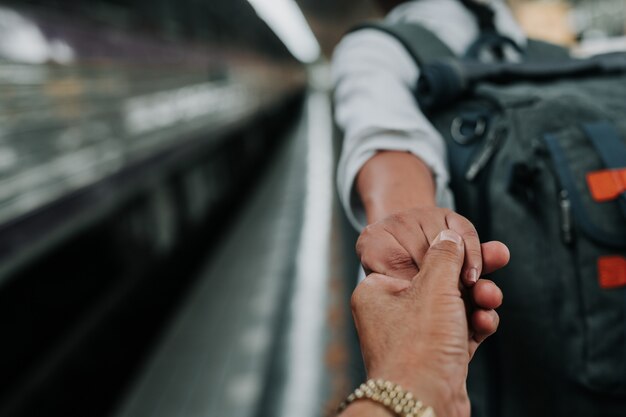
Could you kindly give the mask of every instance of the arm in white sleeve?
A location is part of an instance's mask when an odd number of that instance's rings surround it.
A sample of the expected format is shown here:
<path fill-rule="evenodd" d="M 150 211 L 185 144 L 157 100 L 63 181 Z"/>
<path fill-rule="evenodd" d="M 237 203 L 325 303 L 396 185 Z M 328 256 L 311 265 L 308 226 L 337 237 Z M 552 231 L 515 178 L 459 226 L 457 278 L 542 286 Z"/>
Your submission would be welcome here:
<path fill-rule="evenodd" d="M 344 142 L 337 175 L 340 198 L 348 216 L 355 227 L 360 230 L 365 224 L 364 209 L 354 189 L 355 178 L 363 165 L 380 150 L 407 151 L 418 157 L 431 169 L 436 183 L 437 201 L 440 206 L 451 207 L 452 201 L 448 186 L 449 175 L 447 169 L 445 145 L 443 139 L 422 113 L 416 103 L 413 93 L 419 74 L 417 66 L 399 41 L 380 31 L 366 29 L 347 35 L 338 46 L 333 57 L 333 77 L 335 88 L 335 115 L 337 123 L 344 133 Z"/>

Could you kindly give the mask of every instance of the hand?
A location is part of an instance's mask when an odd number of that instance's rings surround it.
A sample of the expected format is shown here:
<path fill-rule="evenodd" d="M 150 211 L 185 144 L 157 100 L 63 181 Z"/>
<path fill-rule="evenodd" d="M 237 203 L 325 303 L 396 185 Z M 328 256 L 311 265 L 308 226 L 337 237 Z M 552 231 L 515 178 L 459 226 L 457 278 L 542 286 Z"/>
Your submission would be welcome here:
<path fill-rule="evenodd" d="M 509 259 L 508 248 L 499 242 L 488 242 L 481 245 L 475 228 L 466 218 L 450 210 L 436 207 L 418 207 L 394 214 L 365 228 L 357 242 L 356 250 L 367 275 L 374 272 L 406 280 L 410 280 L 419 272 L 426 252 L 440 231 L 450 229 L 456 231 L 464 240 L 465 259 L 461 275 L 463 284 L 468 287 L 473 287 L 469 294 L 472 300 L 471 310 L 474 306 L 479 310 L 491 310 L 501 302 L 501 292 L 492 281 L 481 279 L 476 286 L 476 278 L 505 266 Z M 472 329 L 477 341 L 482 341 L 484 335 L 495 332 L 494 323 L 489 320 L 472 320 Z"/>
<path fill-rule="evenodd" d="M 465 246 L 465 259 L 462 276 L 463 283 L 468 287 L 474 285 L 483 272 L 483 254 L 478 234 L 472 223 L 464 217 L 451 210 L 432 206 L 414 208 L 393 214 L 380 221 L 366 227 L 357 241 L 356 250 L 367 275 L 374 272 L 409 280 L 419 271 L 422 260 L 431 243 L 442 230 L 450 229 L 455 231 L 463 237 Z M 488 244 L 487 253 L 491 249 Z"/>
<path fill-rule="evenodd" d="M 356 185 L 365 210 L 369 226 L 363 232 L 357 244 L 357 250 L 367 274 L 375 272 L 401 278 L 410 279 L 419 271 L 420 262 L 429 246 L 440 231 L 447 229 L 452 229 L 461 235 L 465 241 L 466 254 L 462 277 L 464 284 L 469 287 L 475 283 L 483 272 L 480 240 L 474 226 L 464 217 L 450 210 L 436 207 L 435 194 L 435 185 L 430 168 L 419 158 L 407 152 L 381 151 L 366 162 L 357 176 Z"/>
<path fill-rule="evenodd" d="M 432 406 L 440 417 L 469 416 L 470 406 L 465 386 L 469 361 L 482 340 L 490 334 L 484 334 L 481 341 L 471 337 L 459 280 L 464 258 L 464 245 L 461 236 L 451 230 L 443 230 L 434 241 L 420 262 L 421 270 L 410 281 L 379 274 L 370 274 L 355 290 L 352 300 L 353 313 L 369 378 L 382 378 L 399 384 L 413 393 L 426 404 Z M 498 316 L 494 310 L 478 310 L 471 315 L 471 321 L 492 321 L 493 332 L 497 328 Z M 367 405 L 356 403 L 352 411 Z M 346 415 L 351 414 L 349 406 Z"/>

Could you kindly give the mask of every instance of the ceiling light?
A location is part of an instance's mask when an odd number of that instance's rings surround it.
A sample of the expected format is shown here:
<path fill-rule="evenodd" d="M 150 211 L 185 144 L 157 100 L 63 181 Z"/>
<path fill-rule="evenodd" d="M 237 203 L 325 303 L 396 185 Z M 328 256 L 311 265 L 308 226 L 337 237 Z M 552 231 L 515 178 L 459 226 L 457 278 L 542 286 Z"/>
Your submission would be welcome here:
<path fill-rule="evenodd" d="M 283 43 L 295 58 L 304 63 L 314 63 L 320 56 L 321 52 L 320 47 L 302 12 L 297 4 L 294 0 L 248 0 L 253 7 L 260 18 L 264 20 Z"/>

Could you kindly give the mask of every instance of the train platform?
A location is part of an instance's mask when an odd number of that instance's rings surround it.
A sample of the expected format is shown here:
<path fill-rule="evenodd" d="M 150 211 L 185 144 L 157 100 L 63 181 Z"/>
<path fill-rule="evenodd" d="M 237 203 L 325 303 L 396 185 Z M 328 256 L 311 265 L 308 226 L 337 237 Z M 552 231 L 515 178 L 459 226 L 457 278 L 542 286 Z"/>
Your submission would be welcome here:
<path fill-rule="evenodd" d="M 9 78 L 15 66 L 0 66 L 0 74 L 6 75 L 2 88 L 17 100 L 5 106 L 4 174 L 0 208 L 1 229 L 0 316 L 17 318 L 5 326 L 2 367 L 11 380 L 0 387 L 0 416 L 38 416 L 44 408 L 49 415 L 136 416 L 316 416 L 331 412 L 362 374 L 348 300 L 356 279 L 358 263 L 353 253 L 355 234 L 339 209 L 334 183 L 338 143 L 332 119 L 327 65 L 311 66 L 304 85 L 302 75 L 278 72 L 282 85 L 252 84 L 243 73 L 204 82 L 202 76 L 166 77 L 166 84 L 156 75 L 138 77 L 135 71 L 47 68 L 24 66 L 33 71 L 33 78 Z M 32 110 L 33 101 L 49 110 L 50 95 L 43 90 L 52 89 L 60 113 Z"/>
<path fill-rule="evenodd" d="M 339 384 L 349 385 L 350 350 L 347 300 L 352 277 L 346 277 L 346 267 L 355 260 L 340 256 L 344 246 L 337 226 L 339 217 L 333 189 L 333 133 L 328 92 L 309 90 L 301 114 L 254 191 L 223 242 L 210 256 L 177 312 L 173 317 L 115 416 L 254 416 L 262 410 L 267 416 L 320 415 L 324 407 L 331 407 Z"/>

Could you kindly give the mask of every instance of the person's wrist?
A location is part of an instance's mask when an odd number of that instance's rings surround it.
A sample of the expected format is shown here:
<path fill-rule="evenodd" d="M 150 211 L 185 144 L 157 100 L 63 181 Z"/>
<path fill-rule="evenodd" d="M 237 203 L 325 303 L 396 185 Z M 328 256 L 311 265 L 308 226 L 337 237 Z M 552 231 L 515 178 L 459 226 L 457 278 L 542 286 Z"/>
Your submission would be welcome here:
<path fill-rule="evenodd" d="M 347 417 L 367 415 L 368 417 L 405 416 L 415 416 L 432 417 L 437 415 L 435 408 L 431 405 L 433 396 L 425 393 L 432 393 L 432 383 L 426 388 L 420 382 L 416 384 L 414 378 L 409 379 L 414 387 L 421 387 L 417 389 L 410 389 L 394 380 L 378 378 L 370 378 L 356 389 L 339 407 L 341 417 Z M 423 395 L 415 395 L 418 391 Z"/>
<path fill-rule="evenodd" d="M 355 185 L 364 207 L 370 224 L 383 219 L 393 213 L 406 210 L 420 204 L 435 204 L 436 187 L 432 172 L 428 165 L 418 157 L 408 152 L 402 151 L 380 151 L 363 165 L 356 178 Z"/>
<path fill-rule="evenodd" d="M 420 367 L 408 366 L 404 366 L 401 370 L 397 371 L 391 370 L 375 370 L 368 374 L 371 379 L 380 379 L 387 380 L 399 385 L 405 390 L 412 393 L 414 397 L 420 400 L 424 405 L 432 407 L 437 416 L 454 417 L 459 415 L 459 411 L 463 408 L 466 398 L 465 391 L 457 392 L 462 386 L 456 387 L 448 381 L 443 380 L 439 374 Z"/>
<path fill-rule="evenodd" d="M 374 200 L 363 201 L 368 224 L 372 224 L 385 219 L 392 215 L 409 211 L 413 209 L 428 209 L 437 207 L 435 200 L 426 199 L 423 201 L 398 201 L 379 199 Z"/>

